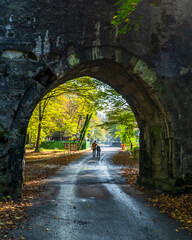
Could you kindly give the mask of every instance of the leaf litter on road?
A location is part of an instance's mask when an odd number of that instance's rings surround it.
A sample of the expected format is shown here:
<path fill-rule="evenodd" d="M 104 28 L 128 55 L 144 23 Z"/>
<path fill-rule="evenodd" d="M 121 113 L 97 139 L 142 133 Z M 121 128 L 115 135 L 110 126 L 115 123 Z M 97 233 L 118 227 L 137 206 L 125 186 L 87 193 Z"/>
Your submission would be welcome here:
<path fill-rule="evenodd" d="M 11 236 L 11 238 L 8 235 L 9 231 L 15 229 L 19 227 L 21 228 L 21 234 L 24 227 L 25 229 L 24 225 L 29 218 L 27 212 L 28 208 L 33 206 L 32 201 L 40 196 L 40 194 L 43 190 L 43 186 L 45 185 L 47 179 L 55 174 L 56 172 L 61 166 L 66 165 L 75 160 L 84 154 L 86 152 L 81 152 L 79 153 L 73 154 L 60 157 L 37 163 L 31 163 L 25 165 L 24 177 L 25 179 L 23 187 L 23 198 L 14 200 L 9 196 L 5 197 L 1 197 L 0 202 L 0 239 L 25 239 L 22 235 L 19 237 Z M 53 218 L 56 219 L 56 217 Z"/>
<path fill-rule="evenodd" d="M 169 216 L 175 219 L 181 223 L 183 227 L 181 228 L 189 230 L 189 235 L 191 235 L 192 233 L 192 193 L 185 193 L 175 196 L 172 195 L 168 193 L 157 194 L 152 191 L 145 188 L 137 183 L 137 178 L 139 174 L 139 161 L 135 160 L 132 156 L 131 158 L 129 154 L 127 151 L 120 150 L 115 156 L 114 154 L 113 163 L 117 165 L 123 166 L 120 171 L 122 176 L 126 178 L 126 182 L 131 185 L 135 188 L 139 189 L 140 191 L 144 191 L 149 196 L 148 198 L 148 202 L 147 206 L 151 206 L 158 207 L 161 213 L 167 214 Z M 175 229 L 176 232 L 179 232 L 179 229 Z"/>

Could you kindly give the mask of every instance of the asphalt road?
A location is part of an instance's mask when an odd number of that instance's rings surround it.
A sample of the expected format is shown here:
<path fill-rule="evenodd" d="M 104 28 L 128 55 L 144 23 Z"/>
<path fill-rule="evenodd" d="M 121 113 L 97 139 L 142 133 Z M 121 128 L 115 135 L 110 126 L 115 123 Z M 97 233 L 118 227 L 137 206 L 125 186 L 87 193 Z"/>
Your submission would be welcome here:
<path fill-rule="evenodd" d="M 118 174 L 120 167 L 112 165 L 112 157 L 116 152 L 118 148 L 102 147 L 102 150 L 100 159 L 93 159 L 91 153 L 87 153 L 76 161 L 67 166 L 61 168 L 57 175 L 51 178 L 45 188 L 41 201 L 35 201 L 29 212 L 30 218 L 24 229 L 18 229 L 8 235 L 13 234 L 16 236 L 22 236 L 30 240 L 152 240 L 185 240 L 192 239 L 189 235 L 187 231 L 181 230 L 181 224 L 163 214 L 159 213 L 158 209 L 150 207 L 146 204 L 146 197 L 140 192 L 133 189 L 125 184 L 125 180 Z M 174 230 L 179 228 L 179 233 Z"/>

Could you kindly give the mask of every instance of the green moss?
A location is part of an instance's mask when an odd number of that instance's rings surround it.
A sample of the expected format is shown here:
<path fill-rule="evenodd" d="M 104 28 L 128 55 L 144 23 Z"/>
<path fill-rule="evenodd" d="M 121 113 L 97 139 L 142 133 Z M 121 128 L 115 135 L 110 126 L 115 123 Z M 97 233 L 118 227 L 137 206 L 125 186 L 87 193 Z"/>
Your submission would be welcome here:
<path fill-rule="evenodd" d="M 156 6 L 161 5 L 161 0 L 152 0 L 151 4 L 152 6 Z"/>
<path fill-rule="evenodd" d="M 153 125 L 155 126 L 151 126 L 151 132 L 153 136 L 154 137 L 156 138 L 154 139 L 160 139 L 161 137 L 161 133 L 162 129 L 161 126 L 157 125 Z"/>
<path fill-rule="evenodd" d="M 154 88 L 154 89 L 158 94 L 163 95 L 164 91 L 164 89 L 162 85 L 160 84 L 156 84 Z"/>
<path fill-rule="evenodd" d="M 163 184 L 162 186 L 162 190 L 168 192 L 172 192 L 172 186 L 171 186 L 168 184 Z"/>
<path fill-rule="evenodd" d="M 153 157 L 152 161 L 153 163 L 154 164 L 162 166 L 161 165 L 161 161 L 162 161 L 161 157 Z M 157 171 L 157 176 L 158 178 L 159 174 L 161 174 L 161 170 L 158 172 Z M 161 176 L 163 175 L 160 175 L 160 177 Z M 158 152 L 157 153 L 158 155 Z"/>
<path fill-rule="evenodd" d="M 180 191 L 180 188 L 177 188 L 176 190 L 175 186 L 176 182 L 175 179 L 171 178 L 169 178 L 166 183 L 162 183 L 162 190 L 165 191 L 175 193 Z"/>
<path fill-rule="evenodd" d="M 71 68 L 72 67 L 73 67 L 79 64 L 80 62 L 80 61 L 75 53 L 71 54 L 68 56 L 68 62 Z"/>
<path fill-rule="evenodd" d="M 138 60 L 134 67 L 133 72 L 137 74 L 146 82 L 151 86 L 153 87 L 153 85 L 157 77 L 156 76 L 156 72 L 155 72 L 147 66 L 147 64 L 141 60 Z"/>

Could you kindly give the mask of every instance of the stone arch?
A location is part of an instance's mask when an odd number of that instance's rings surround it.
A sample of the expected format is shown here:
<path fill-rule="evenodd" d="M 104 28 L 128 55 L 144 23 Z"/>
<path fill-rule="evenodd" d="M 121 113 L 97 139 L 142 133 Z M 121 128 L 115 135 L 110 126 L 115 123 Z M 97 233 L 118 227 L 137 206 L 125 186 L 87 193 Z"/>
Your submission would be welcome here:
<path fill-rule="evenodd" d="M 184 183 L 191 184 L 192 180 L 191 162 L 192 156 L 191 146 L 192 140 L 192 127 L 191 123 L 192 117 L 192 86 L 191 81 L 192 73 L 191 54 L 192 44 L 191 0 L 179 1 L 160 1 L 154 6 L 150 0 L 143 1 L 135 15 L 142 13 L 144 17 L 137 32 L 132 31 L 123 37 L 118 34 L 118 28 L 111 25 L 111 20 L 115 13 L 114 1 L 108 0 L 89 1 L 85 0 L 76 1 L 72 0 L 36 1 L 8 0 L 10 1 L 1 1 L 0 6 L 4 15 L 0 16 L 2 29 L 0 33 L 0 133 L 0 192 L 5 194 L 20 195 L 22 183 L 24 137 L 28 121 L 34 107 L 45 93 L 58 84 L 78 76 L 87 74 L 107 83 L 116 89 L 130 104 L 137 118 L 141 132 L 141 154 L 140 181 L 167 190 Z"/>
<path fill-rule="evenodd" d="M 129 103 L 137 119 L 141 134 L 140 141 L 140 174 L 139 181 L 160 189 L 171 191 L 175 185 L 174 164 L 174 157 L 173 150 L 174 142 L 172 129 L 170 123 L 169 118 L 161 102 L 157 96 L 157 90 L 144 79 L 146 78 L 152 82 L 155 82 L 155 74 L 145 63 L 138 59 L 132 58 L 128 67 L 108 59 L 87 61 L 71 66 L 67 72 L 57 77 L 57 73 L 53 70 L 57 68 L 53 65 L 42 68 L 34 77 L 33 83 L 25 92 L 15 115 L 11 126 L 8 144 L 7 143 L 6 161 L 8 165 L 4 167 L 5 171 L 5 177 L 6 181 L 2 184 L 4 193 L 8 192 L 13 195 L 21 195 L 24 160 L 24 140 L 29 119 L 35 107 L 41 98 L 47 93 L 59 85 L 69 80 L 82 76 L 89 76 L 94 77 L 103 82 L 109 85 L 122 95 L 125 100 Z"/>

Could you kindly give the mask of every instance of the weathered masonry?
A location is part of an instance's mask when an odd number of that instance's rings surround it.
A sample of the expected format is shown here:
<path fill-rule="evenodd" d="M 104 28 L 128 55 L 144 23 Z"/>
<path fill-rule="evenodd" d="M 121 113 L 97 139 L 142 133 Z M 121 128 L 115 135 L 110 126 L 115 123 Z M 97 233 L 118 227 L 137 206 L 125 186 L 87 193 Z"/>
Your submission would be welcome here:
<path fill-rule="evenodd" d="M 111 25 L 111 20 L 115 13 L 114 0 L 32 0 L 28 1 L 18 0 L 1 0 L 0 5 L 1 12 L 0 19 L 0 193 L 16 196 L 20 196 L 22 192 L 23 171 L 24 163 L 24 140 L 29 119 L 38 101 L 49 91 L 65 81 L 81 76 L 92 76 L 110 85 L 126 99 L 134 111 L 141 131 L 140 147 L 140 181 L 166 191 L 178 190 L 183 184 L 192 184 L 192 56 L 192 17 L 191 13 L 192 5 L 192 0 L 159 0 L 155 1 L 145 0 L 137 10 L 136 14 L 144 16 L 142 22 L 139 26 L 138 31 L 132 31 L 123 36 L 119 36 L 117 28 Z"/>

